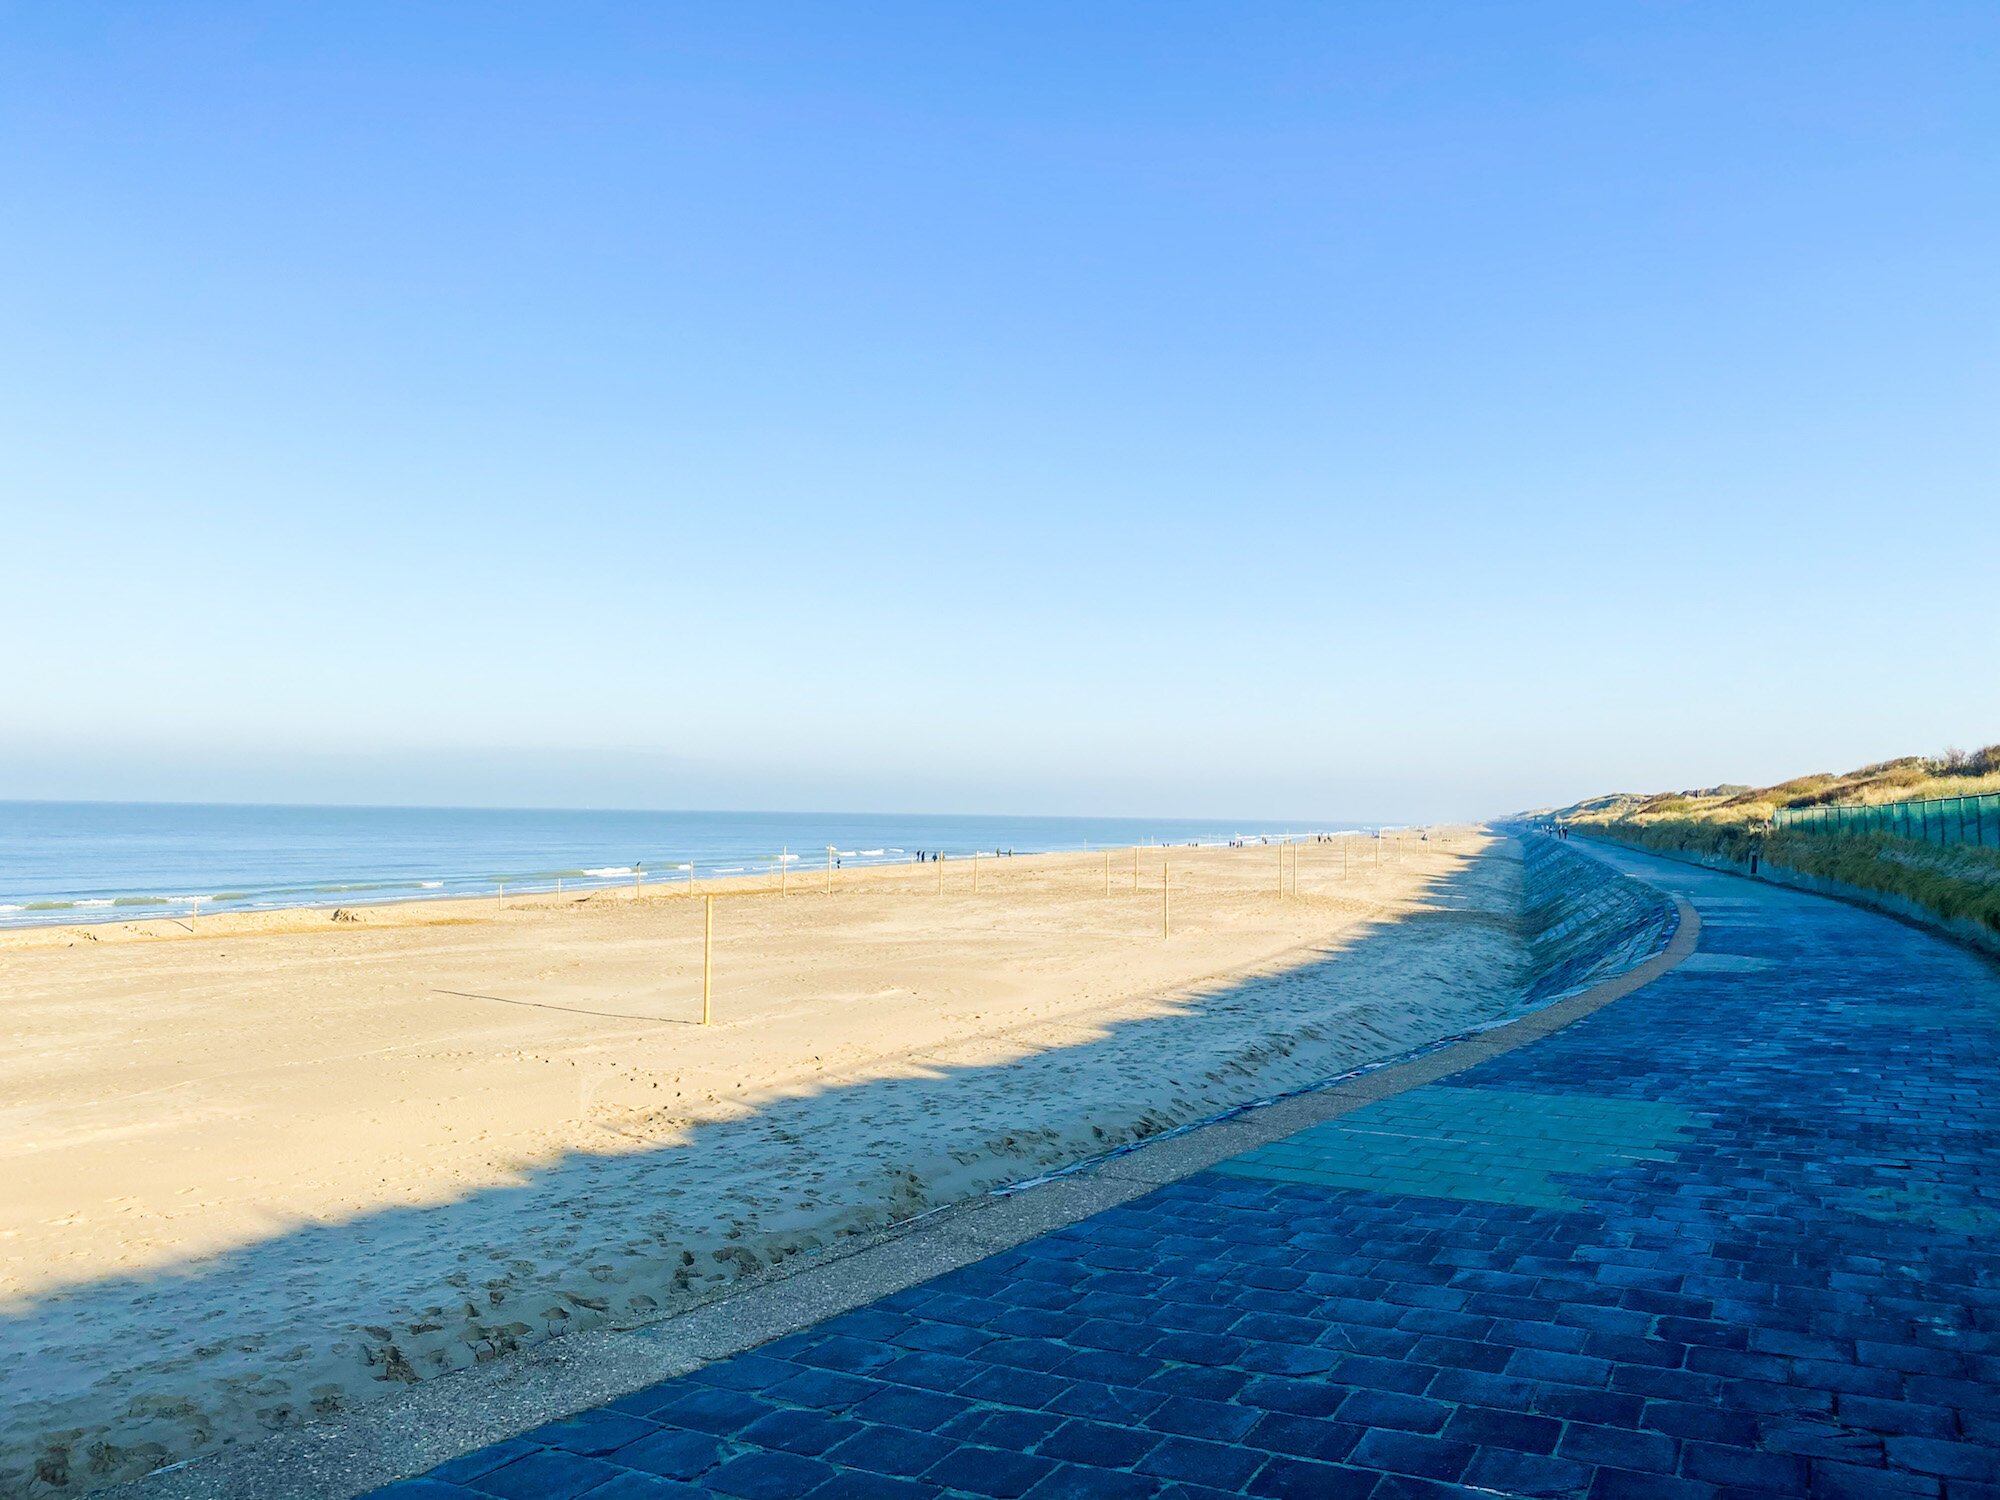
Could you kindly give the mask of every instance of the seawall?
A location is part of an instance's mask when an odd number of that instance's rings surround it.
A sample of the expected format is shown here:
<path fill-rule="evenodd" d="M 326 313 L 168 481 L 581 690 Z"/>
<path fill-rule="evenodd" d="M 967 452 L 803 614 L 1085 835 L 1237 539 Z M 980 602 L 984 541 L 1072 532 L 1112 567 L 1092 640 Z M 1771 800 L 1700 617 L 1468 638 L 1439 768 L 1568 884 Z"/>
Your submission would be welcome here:
<path fill-rule="evenodd" d="M 1545 835 L 1523 832 L 1519 837 L 1523 859 L 1522 932 L 1530 966 L 1524 1003 L 1533 1008 L 1623 973 L 1666 948 L 1680 921 L 1675 904 L 1663 893 Z"/>

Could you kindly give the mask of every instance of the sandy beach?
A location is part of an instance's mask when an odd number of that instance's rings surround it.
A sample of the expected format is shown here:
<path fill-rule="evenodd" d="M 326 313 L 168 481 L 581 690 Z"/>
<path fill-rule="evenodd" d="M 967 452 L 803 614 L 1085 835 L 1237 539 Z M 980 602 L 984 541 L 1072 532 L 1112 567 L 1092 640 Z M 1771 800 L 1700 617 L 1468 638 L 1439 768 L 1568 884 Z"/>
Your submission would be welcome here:
<path fill-rule="evenodd" d="M 79 1492 L 268 1429 L 354 1412 L 388 1384 L 442 1374 L 575 1329 L 651 1321 L 853 1235 L 1510 1012 L 1524 990 L 1518 853 L 1509 841 L 1467 831 L 1393 846 L 1378 868 L 1368 839 L 1304 845 L 1282 900 L 1276 849 L 1172 850 L 1172 936 L 1162 938 L 1162 850 L 1111 855 L 1085 854 L 982 861 L 975 895 L 970 864 L 924 865 L 844 872 L 829 895 L 816 871 L 715 889 L 714 1025 L 699 1024 L 704 903 L 676 887 L 523 898 L 249 916 L 0 934 L 0 1160 L 0 1355 L 13 1375 L 0 1436 L 0 1494 Z"/>

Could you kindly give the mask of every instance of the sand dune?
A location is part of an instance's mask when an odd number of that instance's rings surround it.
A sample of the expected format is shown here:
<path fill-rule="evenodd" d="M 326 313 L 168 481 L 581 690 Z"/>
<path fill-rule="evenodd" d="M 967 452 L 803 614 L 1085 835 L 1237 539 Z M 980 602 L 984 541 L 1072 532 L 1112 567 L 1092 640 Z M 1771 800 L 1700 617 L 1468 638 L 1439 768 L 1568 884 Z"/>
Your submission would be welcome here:
<path fill-rule="evenodd" d="M 702 904 L 670 892 L 377 908 L 336 924 L 327 912 L 219 919 L 192 936 L 172 926 L 11 935 L 0 943 L 0 1151 L 9 1184 L 0 1216 L 0 1355 L 14 1376 L 0 1437 L 0 1494 L 86 1489 L 261 1430 L 353 1411 L 386 1384 L 441 1374 L 577 1328 L 652 1320 L 854 1234 L 1508 1012 L 1523 993 L 1518 864 L 1510 844 L 1462 833 L 1449 843 L 1408 843 L 1379 868 L 1330 844 L 1304 847 L 1296 898 L 1278 899 L 1276 851 L 1174 851 L 1173 937 L 1161 939 L 1160 853 L 1114 858 L 1111 896 L 1097 855 L 986 861 L 975 897 L 968 867 L 917 866 L 846 875 L 830 897 L 802 878 L 785 899 L 741 885 L 717 904 L 716 1025 L 698 1021 Z"/>

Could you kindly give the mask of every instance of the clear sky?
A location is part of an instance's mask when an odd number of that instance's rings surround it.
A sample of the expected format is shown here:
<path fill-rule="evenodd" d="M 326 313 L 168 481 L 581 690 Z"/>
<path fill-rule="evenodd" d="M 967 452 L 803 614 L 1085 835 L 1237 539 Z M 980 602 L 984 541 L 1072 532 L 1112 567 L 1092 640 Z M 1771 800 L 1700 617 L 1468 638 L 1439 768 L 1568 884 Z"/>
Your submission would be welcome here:
<path fill-rule="evenodd" d="M 2000 738 L 2000 5 L 1389 3 L 172 5 L 0 3 L 0 795 L 1407 818 L 1478 815 L 1610 790 L 1760 779 Z"/>

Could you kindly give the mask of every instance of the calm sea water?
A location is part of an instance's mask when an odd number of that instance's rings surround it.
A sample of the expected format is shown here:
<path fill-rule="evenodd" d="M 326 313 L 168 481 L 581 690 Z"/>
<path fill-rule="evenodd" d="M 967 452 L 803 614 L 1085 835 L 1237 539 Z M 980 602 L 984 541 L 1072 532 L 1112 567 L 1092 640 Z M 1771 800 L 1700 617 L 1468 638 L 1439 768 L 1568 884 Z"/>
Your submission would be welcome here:
<path fill-rule="evenodd" d="M 521 891 L 631 882 L 636 867 L 651 881 L 770 873 L 784 856 L 806 868 L 822 868 L 830 846 L 843 867 L 902 862 L 925 850 L 960 858 L 976 851 L 1039 852 L 1150 843 L 1218 843 L 1354 829 L 1363 825 L 1286 825 L 1259 822 L 809 813 L 588 811 L 0 802 L 0 925 L 116 920 L 185 913 L 196 896 L 205 910 L 353 904 L 492 892 L 499 883 Z"/>

